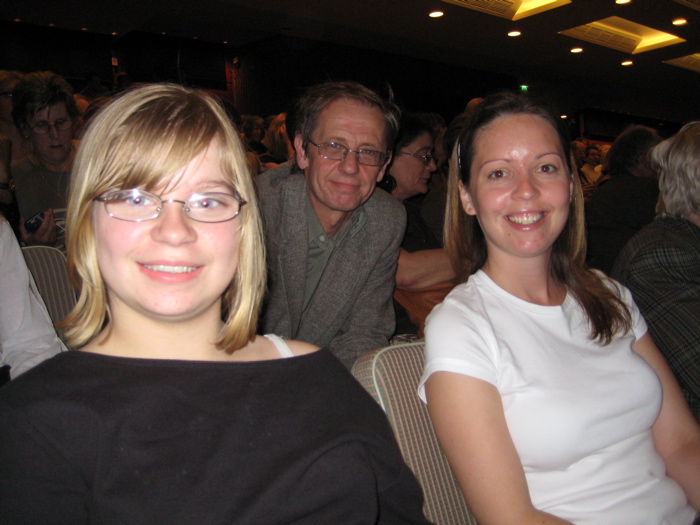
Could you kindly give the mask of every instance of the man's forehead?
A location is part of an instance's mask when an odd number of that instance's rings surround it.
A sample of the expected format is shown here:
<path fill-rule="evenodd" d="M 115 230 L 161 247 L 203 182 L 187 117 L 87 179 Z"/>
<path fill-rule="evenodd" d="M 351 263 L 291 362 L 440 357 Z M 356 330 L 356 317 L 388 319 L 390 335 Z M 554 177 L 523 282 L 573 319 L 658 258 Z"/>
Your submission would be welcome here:
<path fill-rule="evenodd" d="M 377 134 L 383 143 L 385 139 L 386 122 L 380 108 L 374 105 L 348 98 L 340 98 L 330 102 L 321 110 L 314 132 L 319 130 L 323 133 L 333 132 L 356 133 L 368 133 Z"/>

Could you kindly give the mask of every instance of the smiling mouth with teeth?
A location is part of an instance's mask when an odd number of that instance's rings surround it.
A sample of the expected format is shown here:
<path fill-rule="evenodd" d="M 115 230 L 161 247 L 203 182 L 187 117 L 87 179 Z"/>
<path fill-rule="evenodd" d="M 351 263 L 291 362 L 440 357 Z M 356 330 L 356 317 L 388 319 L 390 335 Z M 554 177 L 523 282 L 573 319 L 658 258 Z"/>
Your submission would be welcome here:
<path fill-rule="evenodd" d="M 543 217 L 543 213 L 539 213 L 537 214 L 529 214 L 513 216 L 509 216 L 506 218 L 510 221 L 520 225 L 530 225 L 535 223 Z"/>
<path fill-rule="evenodd" d="M 181 266 L 153 265 L 145 265 L 143 266 L 150 270 L 168 273 L 186 273 L 194 271 L 198 268 L 195 267 Z"/>

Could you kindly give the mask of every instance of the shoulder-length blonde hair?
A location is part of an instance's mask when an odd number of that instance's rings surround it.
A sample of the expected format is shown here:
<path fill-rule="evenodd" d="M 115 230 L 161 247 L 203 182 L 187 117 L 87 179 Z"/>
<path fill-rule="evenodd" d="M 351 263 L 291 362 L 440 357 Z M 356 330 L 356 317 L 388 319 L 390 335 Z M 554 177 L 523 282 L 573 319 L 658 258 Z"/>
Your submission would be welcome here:
<path fill-rule="evenodd" d="M 446 214 L 444 228 L 444 244 L 459 282 L 463 282 L 485 264 L 488 255 L 485 237 L 476 216 L 469 215 L 463 210 L 459 194 L 460 186 L 469 188 L 477 138 L 486 127 L 500 117 L 523 114 L 538 117 L 550 125 L 557 134 L 562 152 L 567 153 L 569 142 L 561 123 L 549 109 L 520 94 L 502 92 L 485 98 L 471 116 L 453 151 L 450 168 Z M 549 272 L 556 281 L 563 284 L 586 312 L 591 328 L 591 338 L 607 345 L 617 332 L 629 330 L 631 323 L 629 310 L 617 293 L 617 289 L 606 284 L 605 278 L 585 266 L 586 241 L 582 190 L 579 178 L 571 175 L 572 171 L 571 157 L 565 154 L 566 167 L 574 187 L 567 222 L 552 247 Z"/>
<path fill-rule="evenodd" d="M 265 287 L 265 268 L 264 245 L 256 197 L 240 140 L 225 112 L 215 100 L 201 92 L 169 84 L 157 84 L 142 87 L 126 93 L 102 109 L 91 122 L 80 147 L 74 167 L 68 206 L 66 240 L 68 255 L 68 269 L 80 295 L 76 306 L 62 323 L 70 345 L 75 347 L 84 345 L 109 324 L 110 313 L 106 288 L 98 267 L 93 212 L 94 200 L 107 191 L 114 189 L 142 188 L 148 190 L 177 182 L 177 172 L 216 140 L 220 145 L 220 165 L 227 182 L 247 203 L 241 210 L 241 239 L 238 265 L 233 280 L 222 298 L 222 308 L 225 322 L 216 346 L 229 353 L 244 346 L 255 334 L 259 311 Z"/>

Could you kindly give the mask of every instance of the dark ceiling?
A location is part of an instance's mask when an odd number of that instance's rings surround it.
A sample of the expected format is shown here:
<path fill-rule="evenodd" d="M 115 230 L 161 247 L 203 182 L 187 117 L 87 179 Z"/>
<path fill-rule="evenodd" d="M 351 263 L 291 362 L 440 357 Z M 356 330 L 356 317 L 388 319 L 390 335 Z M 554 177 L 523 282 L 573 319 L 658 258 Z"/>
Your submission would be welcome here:
<path fill-rule="evenodd" d="M 539 85 L 569 86 L 580 103 L 579 108 L 598 108 L 681 122 L 700 118 L 700 73 L 662 63 L 667 60 L 700 52 L 700 4 L 695 0 L 696 10 L 671 0 L 636 0 L 620 6 L 613 0 L 575 0 L 570 4 L 515 22 L 437 0 L 356 0 L 349 2 L 333 0 L 150 0 L 144 3 L 134 1 L 56 0 L 5 0 L 0 6 L 0 20 L 19 19 L 23 22 L 100 33 L 125 35 L 135 31 L 169 35 L 237 45 L 251 44 L 274 35 L 290 36 L 343 44 L 502 74 L 515 75 L 521 83 L 535 87 Z M 687 42 L 634 55 L 563 36 L 558 32 L 611 16 L 616 16 L 682 37 Z M 428 18 L 428 13 L 436 9 L 443 11 L 445 16 L 437 19 Z M 671 25 L 675 18 L 685 18 L 689 23 L 684 26 Z M 512 39 L 506 33 L 516 28 L 523 35 Z M 581 46 L 584 53 L 572 54 L 570 48 Z M 634 60 L 633 66 L 623 67 L 621 62 L 628 59 Z M 430 82 L 416 71 L 417 82 Z"/>

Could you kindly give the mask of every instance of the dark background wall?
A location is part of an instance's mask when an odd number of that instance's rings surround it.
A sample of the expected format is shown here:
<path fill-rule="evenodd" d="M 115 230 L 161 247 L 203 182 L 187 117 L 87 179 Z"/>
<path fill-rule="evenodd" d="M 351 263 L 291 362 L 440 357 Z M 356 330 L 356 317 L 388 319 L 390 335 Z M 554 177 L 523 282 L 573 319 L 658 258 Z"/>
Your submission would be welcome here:
<path fill-rule="evenodd" d="M 85 74 L 92 71 L 97 73 L 105 85 L 110 88 L 115 74 L 120 71 L 127 71 L 134 82 L 172 81 L 228 94 L 241 113 L 267 115 L 289 110 L 292 102 L 305 87 L 327 80 L 354 80 L 385 93 L 391 89 L 400 105 L 410 110 L 439 112 L 448 121 L 463 110 L 469 99 L 504 89 L 518 89 L 517 77 L 459 67 L 438 62 L 299 38 L 275 36 L 244 46 L 232 46 L 150 33 L 132 33 L 119 37 L 18 23 L 0 22 L 0 68 L 24 71 L 50 70 L 65 76 L 78 92 L 83 87 Z M 598 140 L 611 140 L 629 124 L 641 123 L 658 128 L 665 137 L 673 134 L 682 123 L 645 119 L 630 115 L 582 108 L 574 115 L 567 115 L 572 136 L 586 134 Z M 563 82 L 559 84 L 546 83 L 530 86 L 530 92 L 550 101 L 555 107 L 576 98 L 576 87 Z"/>

